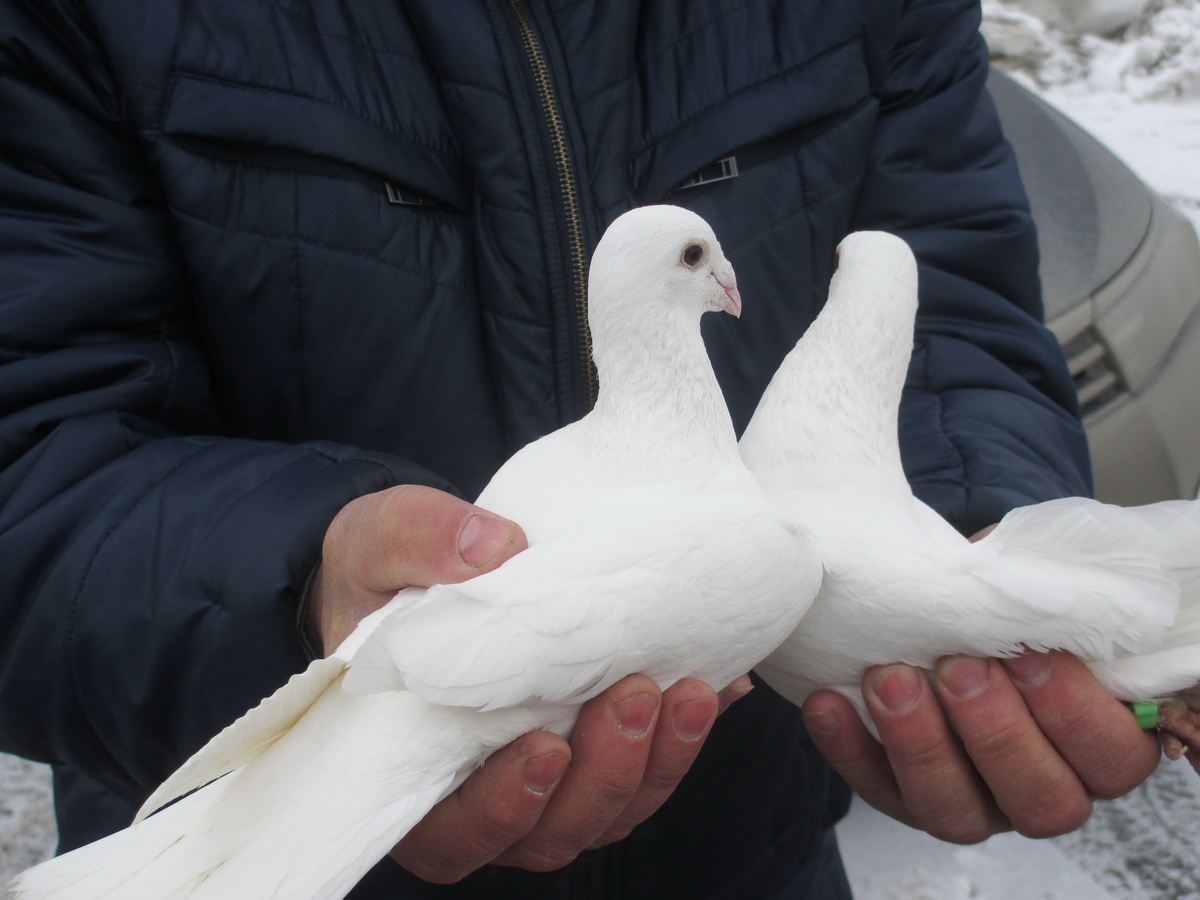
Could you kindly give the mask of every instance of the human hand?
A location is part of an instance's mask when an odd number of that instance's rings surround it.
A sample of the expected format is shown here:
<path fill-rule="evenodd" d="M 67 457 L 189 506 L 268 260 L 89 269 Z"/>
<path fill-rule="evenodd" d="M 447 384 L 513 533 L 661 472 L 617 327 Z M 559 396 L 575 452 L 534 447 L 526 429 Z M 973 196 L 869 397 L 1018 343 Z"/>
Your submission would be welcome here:
<path fill-rule="evenodd" d="M 1129 711 L 1100 685 L 1085 664 L 1066 652 L 1030 653 L 1004 662 L 955 655 L 938 661 L 932 684 L 921 670 L 901 665 L 874 667 L 863 678 L 863 694 L 883 743 L 873 740 L 846 699 L 829 691 L 812 695 L 804 706 L 805 719 L 815 743 L 858 794 L 882 812 L 944 840 L 972 844 L 1001 831 L 1014 830 L 1031 837 L 1053 836 L 1079 828 L 1090 816 L 1092 799 L 1120 797 L 1146 779 L 1159 760 L 1158 742 L 1140 727 Z"/>
<path fill-rule="evenodd" d="M 331 653 L 365 616 L 384 606 L 401 588 L 458 583 L 492 570 L 529 545 L 519 525 L 437 489 L 416 485 L 401 485 L 355 499 L 342 508 L 328 527 L 323 543 L 321 564 L 313 582 L 306 625 L 315 647 L 326 654 Z"/>
<path fill-rule="evenodd" d="M 632 674 L 583 706 L 570 744 L 548 732 L 531 732 L 498 751 L 452 795 L 440 803 L 392 850 L 392 857 L 424 880 L 449 884 L 490 861 L 544 871 L 565 865 L 584 849 L 621 839 L 663 803 L 690 767 L 719 711 L 751 688 L 748 676 L 737 680 L 719 695 L 702 682 L 685 679 L 663 692 L 646 676 Z M 401 587 L 460 582 L 494 569 L 528 545 L 518 525 L 440 491 L 420 486 L 400 486 L 356 499 L 341 510 L 325 534 L 322 565 L 314 579 L 308 622 L 315 644 L 330 652 L 350 633 L 361 618 L 388 602 Z"/>
<path fill-rule="evenodd" d="M 660 694 L 653 680 L 632 674 L 583 706 L 570 744 L 545 731 L 528 734 L 492 755 L 458 792 L 439 804 L 393 851 L 391 857 L 422 879 L 437 883 L 452 883 L 488 862 L 547 872 L 568 864 L 582 851 L 620 840 L 658 808 L 674 790 L 699 751 L 717 715 L 750 689 L 750 679 L 744 675 L 718 694 L 701 681 L 683 680 Z"/>
<path fill-rule="evenodd" d="M 973 844 L 1001 831 L 1015 830 L 1029 837 L 1049 837 L 1077 829 L 1090 817 L 1092 798 L 1111 799 L 1129 792 L 1153 773 L 1159 759 L 1158 741 L 1142 730 L 1128 710 L 1103 688 L 1085 665 L 1069 653 L 1030 653 L 1002 662 L 963 656 L 945 657 L 936 664 L 933 685 L 922 670 L 904 665 L 877 666 L 864 673 L 862 693 L 883 744 L 873 739 L 846 698 L 828 691 L 812 694 L 804 705 L 805 720 L 815 744 L 854 790 L 871 805 L 898 820 L 947 841 Z M 971 536 L 977 542 L 997 527 L 992 525 Z"/>

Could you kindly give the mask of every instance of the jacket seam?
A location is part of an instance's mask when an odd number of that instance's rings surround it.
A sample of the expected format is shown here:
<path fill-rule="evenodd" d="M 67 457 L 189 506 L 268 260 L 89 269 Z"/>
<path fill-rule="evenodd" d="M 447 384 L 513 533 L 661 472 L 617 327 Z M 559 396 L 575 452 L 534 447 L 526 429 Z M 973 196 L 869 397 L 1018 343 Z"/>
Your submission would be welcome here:
<path fill-rule="evenodd" d="M 962 319 L 946 316 L 919 314 L 916 324 L 917 335 L 931 337 L 944 337 L 969 343 L 966 339 L 955 333 L 928 327 L 932 324 L 940 324 L 949 325 L 957 329 L 964 324 Z M 986 332 L 1025 339 L 1029 338 L 1030 332 L 1025 330 L 989 322 L 977 322 L 971 321 L 970 326 L 978 332 Z M 1021 307 L 1014 304 L 1016 308 L 1037 321 L 1037 318 Z"/>
<path fill-rule="evenodd" d="M 1069 472 L 1063 468 L 1057 459 L 1048 455 L 1017 432 L 1007 430 L 1006 434 L 1042 463 L 1060 479 L 1069 480 Z M 951 436 L 952 432 L 947 423 L 945 416 L 944 396 L 965 388 L 951 387 L 945 391 L 935 394 L 939 405 L 938 417 L 940 429 L 954 445 L 963 469 L 964 483 L 968 480 L 966 476 L 966 457 Z M 988 323 L 974 323 L 979 331 L 1021 337 L 1027 334 L 1015 329 Z M 927 317 L 924 321 L 939 321 L 956 324 L 956 320 L 944 317 Z M 944 332 L 924 332 L 926 336 L 947 336 Z M 928 384 L 928 371 L 926 367 L 925 376 Z M 929 365 L 926 355 L 925 367 Z M 948 336 L 955 339 L 960 339 L 953 335 Z M 922 335 L 920 329 L 917 336 Z"/>
<path fill-rule="evenodd" d="M 551 327 L 546 323 L 535 319 L 529 318 L 498 310 L 483 308 L 482 312 L 486 316 L 516 323 L 525 326 L 548 329 Z"/>
<path fill-rule="evenodd" d="M 746 85 L 711 102 L 664 131 L 650 135 L 640 148 L 634 150 L 632 156 L 636 159 L 644 155 L 664 140 L 716 109 L 734 102 L 745 93 L 759 89 L 788 77 L 847 47 L 862 43 L 862 36 L 856 35 L 782 70 L 767 78 Z"/>
<path fill-rule="evenodd" d="M 300 176 L 293 172 L 293 213 L 291 246 L 292 290 L 295 320 L 295 352 L 297 372 L 296 383 L 300 402 L 303 408 L 310 408 L 311 394 L 308 385 L 306 357 L 307 334 L 303 284 L 300 232 Z"/>
<path fill-rule="evenodd" d="M 1044 453 L 1020 434 L 1011 430 L 1006 430 L 1006 435 L 1022 447 L 1046 467 L 1047 471 L 1052 472 L 1061 479 L 1066 481 L 1065 474 L 1058 462 Z M 976 480 L 976 484 L 985 485 L 994 483 L 982 480 Z M 996 486 L 1001 486 L 1003 482 L 994 482 Z"/>
<path fill-rule="evenodd" d="M 375 53 L 393 56 L 414 62 L 423 63 L 423 58 L 418 54 L 379 45 L 353 35 L 329 31 L 318 27 L 315 19 L 278 0 L 256 0 L 261 4 L 273 7 L 278 12 L 284 13 L 299 18 L 312 25 L 313 32 L 327 38 L 344 42 L 357 47 L 363 47 Z"/>
<path fill-rule="evenodd" d="M 290 89 L 239 82 L 187 69 L 177 69 L 172 73 L 171 82 L 158 123 L 158 132 L 165 136 L 169 135 L 165 127 L 167 115 L 172 107 L 172 100 L 178 84 L 182 79 L 191 79 L 251 93 L 276 94 L 291 96 L 304 101 L 329 106 L 346 112 L 385 131 L 407 142 L 458 162 L 462 157 L 455 149 L 433 143 L 379 121 L 364 110 L 346 104 Z"/>
<path fill-rule="evenodd" d="M 390 466 L 376 459 L 358 455 L 347 458 L 339 457 L 310 444 L 300 446 L 301 449 L 318 457 L 336 466 L 351 464 L 366 464 L 384 474 L 389 482 L 393 484 L 402 483 L 397 474 Z"/>
<path fill-rule="evenodd" d="M 204 447 L 197 447 L 193 452 L 180 459 L 142 492 L 108 527 L 91 552 L 80 574 L 68 608 L 65 653 L 65 665 L 73 697 L 94 735 L 102 742 L 98 731 L 92 724 L 81 691 L 75 660 L 76 635 L 80 604 L 94 565 L 110 539 L 127 519 L 129 514 L 169 478 L 202 451 Z"/>
<path fill-rule="evenodd" d="M 280 18 L 281 10 L 280 6 L 273 4 L 270 8 L 271 17 L 275 25 L 275 36 L 284 60 L 290 90 L 296 92 L 295 77 L 295 68 L 291 54 L 288 49 L 286 35 Z"/>
<path fill-rule="evenodd" d="M 635 72 L 641 70 L 652 60 L 665 54 L 717 22 L 724 20 L 750 6 L 762 3 L 764 0 L 745 0 L 737 5 L 716 13 L 668 43 L 657 48 L 634 63 Z M 624 76 L 577 98 L 577 102 L 586 103 L 606 92 L 617 89 L 630 80 L 634 76 Z"/>
<path fill-rule="evenodd" d="M 469 89 L 500 98 L 515 105 L 516 102 L 510 94 L 498 88 L 469 81 L 458 79 L 446 79 L 441 81 L 442 85 Z"/>
<path fill-rule="evenodd" d="M 958 476 L 956 482 L 959 489 L 956 507 L 952 515 L 947 510 L 945 515 L 950 521 L 959 522 L 963 521 L 970 504 L 969 500 L 970 486 L 967 481 L 966 462 L 963 449 L 950 432 L 946 418 L 945 400 L 943 394 L 929 392 L 927 385 L 930 383 L 929 369 L 930 365 L 930 354 L 924 352 L 922 362 L 922 390 L 934 396 L 937 406 L 937 420 L 939 433 L 943 436 L 957 459 L 957 468 Z"/>
<path fill-rule="evenodd" d="M 714 14 L 704 21 L 697 24 L 671 41 L 657 48 L 647 55 L 638 60 L 634 66 L 638 69 L 643 68 L 646 63 L 670 51 L 711 26 L 716 22 L 726 19 L 748 7 L 758 4 L 762 4 L 764 0 L 743 0 L 743 2 Z"/>
<path fill-rule="evenodd" d="M 477 195 L 480 203 L 483 207 L 498 209 L 507 212 L 529 215 L 531 210 L 516 205 L 511 205 L 503 203 L 494 199 L 485 197 L 481 195 Z"/>
<path fill-rule="evenodd" d="M 169 361 L 167 377 L 167 382 L 164 388 L 162 401 L 154 417 L 154 421 L 161 422 L 166 419 L 166 412 L 174 393 L 179 369 L 178 360 L 172 342 L 160 334 L 159 341 L 165 348 Z"/>
<path fill-rule="evenodd" d="M 241 227 L 218 221 L 172 206 L 172 212 L 184 218 L 196 221 L 220 229 L 285 242 L 294 242 L 379 265 L 431 283 L 439 287 L 456 292 L 473 295 L 473 291 L 469 286 L 457 284 L 431 277 L 427 271 L 420 271 L 385 260 L 369 252 L 353 250 L 321 242 L 305 236 L 274 232 L 270 230 Z"/>

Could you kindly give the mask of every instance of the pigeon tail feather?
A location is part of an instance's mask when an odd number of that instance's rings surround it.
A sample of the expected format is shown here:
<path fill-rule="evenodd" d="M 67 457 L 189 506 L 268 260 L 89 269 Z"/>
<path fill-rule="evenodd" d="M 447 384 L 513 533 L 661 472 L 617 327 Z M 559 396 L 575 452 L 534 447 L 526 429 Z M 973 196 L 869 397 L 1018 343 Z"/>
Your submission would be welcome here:
<path fill-rule="evenodd" d="M 133 821 L 139 822 L 171 802 L 255 760 L 294 725 L 335 681 L 345 668 L 343 660 L 331 657 L 313 661 L 306 670 L 291 677 L 286 684 L 212 738 L 159 786 L 143 804 Z"/>
<path fill-rule="evenodd" d="M 1030 602 L 1041 602 L 1051 617 L 1038 627 L 1038 648 L 1061 647 L 1085 657 L 1104 685 L 1121 699 L 1138 700 L 1164 696 L 1200 682 L 1200 564 L 1195 549 L 1200 546 L 1200 502 L 1170 501 L 1126 509 L 1083 498 L 1068 498 L 1020 508 L 1009 513 L 981 545 L 1000 548 L 994 560 L 1006 562 L 975 572 L 1004 590 L 1018 591 Z M 1065 635 L 1054 635 L 1054 616 L 1079 620 Z M 1023 578 L 1015 559 L 1030 563 Z"/>
<path fill-rule="evenodd" d="M 128 828 L 28 870 L 8 886 L 16 900 L 104 900 L 139 896 L 161 900 L 224 900 L 232 895 L 260 898 L 341 897 L 440 800 L 456 788 L 492 748 L 472 739 L 459 711 L 440 708 L 410 694 L 390 692 L 358 698 L 341 691 L 339 678 L 285 734 L 244 766 Z M 352 746 L 328 738 L 366 728 L 396 736 L 394 740 L 357 742 Z M 521 721 L 490 735 L 500 745 L 529 727 Z M 403 739 L 421 733 L 422 742 Z"/>

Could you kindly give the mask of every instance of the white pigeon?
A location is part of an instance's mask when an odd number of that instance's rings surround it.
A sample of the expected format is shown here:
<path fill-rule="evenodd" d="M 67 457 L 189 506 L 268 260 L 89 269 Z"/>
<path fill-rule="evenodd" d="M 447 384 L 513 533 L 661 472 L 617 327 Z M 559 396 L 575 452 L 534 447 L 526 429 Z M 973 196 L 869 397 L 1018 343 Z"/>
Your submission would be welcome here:
<path fill-rule="evenodd" d="M 1083 658 L 1107 689 L 1124 701 L 1175 700 L 1160 707 L 1159 724 L 1170 757 L 1200 746 L 1200 654 L 1200 501 L 1172 501 L 1125 509 L 1082 498 L 1056 500 L 1012 510 L 986 537 L 972 544 L 912 493 L 902 468 L 898 442 L 898 410 L 913 345 L 918 269 L 905 242 L 889 234 L 862 232 L 844 239 L 826 306 L 776 372 L 739 444 L 745 461 L 772 499 L 801 521 L 816 544 L 826 572 L 818 597 L 795 633 L 756 669 L 773 688 L 798 705 L 817 689 L 832 688 L 850 699 L 874 734 L 859 685 L 870 665 L 902 662 L 929 669 L 944 655 L 1012 656 L 1026 649 L 1066 649 Z"/>
<path fill-rule="evenodd" d="M 734 274 L 709 226 L 698 216 L 671 206 L 632 210 L 612 223 L 595 252 L 589 281 L 591 331 L 601 390 L 593 413 L 517 452 L 477 500 L 479 504 L 523 524 L 531 546 L 498 569 L 462 584 L 406 590 L 363 622 L 331 657 L 318 661 L 212 740 L 151 796 L 134 826 L 23 873 L 12 885 L 17 898 L 341 898 L 434 804 L 454 790 L 493 751 L 534 728 L 569 735 L 580 705 L 630 673 L 645 672 L 663 687 L 692 676 L 720 688 L 747 671 L 792 631 L 819 586 L 821 567 L 802 532 L 771 505 L 741 461 L 730 419 L 702 342 L 698 321 L 706 310 L 741 311 Z M 181 800 L 147 818 L 143 816 L 179 796 Z"/>

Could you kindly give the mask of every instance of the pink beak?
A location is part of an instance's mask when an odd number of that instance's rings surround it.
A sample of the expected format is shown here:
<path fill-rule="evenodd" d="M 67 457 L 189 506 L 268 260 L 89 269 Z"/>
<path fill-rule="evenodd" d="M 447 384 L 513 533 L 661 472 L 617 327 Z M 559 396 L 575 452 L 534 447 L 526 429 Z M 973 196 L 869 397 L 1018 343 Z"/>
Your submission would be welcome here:
<path fill-rule="evenodd" d="M 736 318 L 740 316 L 742 308 L 742 301 L 734 280 L 732 271 L 719 274 L 713 273 L 714 278 L 723 290 L 725 297 L 721 302 L 722 309 Z"/>

